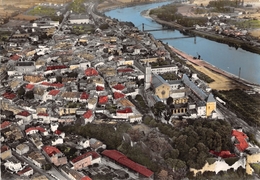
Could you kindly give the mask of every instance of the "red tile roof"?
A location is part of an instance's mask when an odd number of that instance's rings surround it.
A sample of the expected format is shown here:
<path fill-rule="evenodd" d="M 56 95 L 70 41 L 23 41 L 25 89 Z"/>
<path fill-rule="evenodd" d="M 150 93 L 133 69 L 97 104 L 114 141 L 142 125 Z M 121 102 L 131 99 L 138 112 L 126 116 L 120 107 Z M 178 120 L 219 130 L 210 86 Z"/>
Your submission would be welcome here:
<path fill-rule="evenodd" d="M 21 176 L 23 174 L 33 169 L 31 167 L 27 167 L 22 170 L 18 172 L 16 173 Z"/>
<path fill-rule="evenodd" d="M 16 94 L 12 93 L 9 93 L 7 92 L 2 95 L 4 98 L 12 100 L 13 99 L 16 97 Z"/>
<path fill-rule="evenodd" d="M 80 99 L 88 99 L 89 95 L 90 94 L 88 94 L 85 92 L 84 91 L 81 95 Z"/>
<path fill-rule="evenodd" d="M 130 68 L 124 68 L 116 70 L 119 72 L 125 73 L 129 72 L 133 72 L 134 70 Z"/>
<path fill-rule="evenodd" d="M 97 152 L 93 151 L 89 151 L 91 152 L 87 152 L 86 151 L 85 156 L 91 155 L 92 156 L 92 160 L 99 158 L 100 156 Z"/>
<path fill-rule="evenodd" d="M 100 104 L 104 104 L 108 102 L 108 96 L 100 96 L 98 100 L 99 105 Z"/>
<path fill-rule="evenodd" d="M 246 134 L 242 132 L 236 130 L 232 130 L 232 136 L 235 136 L 239 143 L 237 144 L 236 145 L 237 149 L 242 152 L 247 148 L 248 148 L 249 144 L 248 146 L 247 138 L 248 138 Z"/>
<path fill-rule="evenodd" d="M 42 82 L 41 84 L 46 86 L 50 86 L 54 87 L 61 88 L 65 85 L 64 84 L 58 83 L 52 83 L 46 82 Z"/>
<path fill-rule="evenodd" d="M 83 116 L 83 117 L 87 119 L 91 117 L 93 114 L 94 113 L 90 110 L 89 110 L 85 112 Z"/>
<path fill-rule="evenodd" d="M 97 76 L 98 75 L 98 71 L 96 69 L 92 68 L 87 68 L 85 71 L 85 75 L 88 76 Z"/>
<path fill-rule="evenodd" d="M 1 145 L 1 153 L 2 153 L 10 149 L 7 145 L 3 145 L 2 147 Z"/>
<path fill-rule="evenodd" d="M 93 180 L 88 176 L 86 176 L 80 179 L 81 180 Z"/>
<path fill-rule="evenodd" d="M 67 66 L 63 65 L 58 65 L 56 66 L 47 66 L 46 70 L 48 71 L 49 70 L 62 69 L 69 68 Z"/>
<path fill-rule="evenodd" d="M 211 150 L 210 149 L 210 153 L 211 153 L 217 156 L 224 158 L 236 157 L 236 155 L 231 153 L 229 152 L 231 151 L 222 151 L 218 152 Z"/>
<path fill-rule="evenodd" d="M 60 135 L 62 132 L 59 130 L 55 130 L 54 133 L 58 135 Z"/>
<path fill-rule="evenodd" d="M 117 99 L 125 97 L 125 94 L 117 92 L 115 92 L 113 93 L 114 99 Z"/>
<path fill-rule="evenodd" d="M 125 86 L 121 84 L 118 84 L 112 87 L 117 90 L 121 90 L 125 89 Z"/>
<path fill-rule="evenodd" d="M 3 121 L 5 122 L 1 123 L 1 129 L 3 129 L 9 126 L 10 124 L 11 126 L 11 122 L 9 121 Z"/>
<path fill-rule="evenodd" d="M 151 177 L 154 173 L 150 170 L 143 166 L 137 163 L 136 163 L 129 159 L 123 154 L 116 150 L 104 150 L 101 154 L 110 158 L 127 167 L 141 174 L 146 177 Z"/>
<path fill-rule="evenodd" d="M 43 128 L 39 126 L 38 126 L 35 128 L 39 130 L 37 131 L 41 131 L 39 132 L 43 133 L 47 131 Z"/>
<path fill-rule="evenodd" d="M 126 108 L 121 110 L 117 110 L 117 113 L 132 113 L 133 112 L 131 108 L 129 107 Z"/>
<path fill-rule="evenodd" d="M 70 161 L 73 163 L 75 163 L 81 160 L 91 156 L 90 153 L 87 157 L 85 154 L 83 154 L 77 157 Z"/>
<path fill-rule="evenodd" d="M 50 91 L 49 94 L 50 95 L 55 96 L 61 91 L 59 90 L 54 89 Z"/>
<path fill-rule="evenodd" d="M 21 56 L 20 56 L 16 54 L 14 56 L 13 54 L 10 58 L 10 59 L 15 61 L 19 60 Z"/>
<path fill-rule="evenodd" d="M 47 146 L 49 145 L 45 146 L 44 145 L 43 149 L 46 153 L 46 155 L 47 153 L 49 157 L 53 156 L 53 155 L 61 153 L 61 152 L 58 148 L 51 146 Z"/>
<path fill-rule="evenodd" d="M 36 127 L 31 127 L 25 130 L 26 134 L 29 133 L 29 132 L 34 130 L 39 131 Z"/>
<path fill-rule="evenodd" d="M 32 90 L 34 87 L 34 85 L 32 84 L 27 84 L 26 87 L 26 89 Z"/>
<path fill-rule="evenodd" d="M 39 113 L 36 115 L 41 116 L 46 116 L 46 117 L 50 115 L 46 113 Z"/>
<path fill-rule="evenodd" d="M 96 86 L 96 91 L 103 91 L 105 88 L 102 86 Z"/>
<path fill-rule="evenodd" d="M 27 117 L 31 115 L 28 111 L 22 111 L 17 114 L 18 115 L 22 116 Z"/>

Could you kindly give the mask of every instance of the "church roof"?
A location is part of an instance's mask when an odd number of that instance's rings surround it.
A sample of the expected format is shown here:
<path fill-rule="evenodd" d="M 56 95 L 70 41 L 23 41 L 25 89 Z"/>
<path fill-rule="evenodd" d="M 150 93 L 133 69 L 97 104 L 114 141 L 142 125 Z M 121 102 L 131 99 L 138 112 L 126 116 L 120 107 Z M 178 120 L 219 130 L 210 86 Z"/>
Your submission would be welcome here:
<path fill-rule="evenodd" d="M 152 77 L 152 85 L 155 89 L 156 88 L 164 84 L 170 85 L 162 78 L 162 77 L 156 74 L 153 74 Z"/>
<path fill-rule="evenodd" d="M 216 101 L 212 93 L 210 93 L 208 97 L 207 102 L 216 102 Z"/>

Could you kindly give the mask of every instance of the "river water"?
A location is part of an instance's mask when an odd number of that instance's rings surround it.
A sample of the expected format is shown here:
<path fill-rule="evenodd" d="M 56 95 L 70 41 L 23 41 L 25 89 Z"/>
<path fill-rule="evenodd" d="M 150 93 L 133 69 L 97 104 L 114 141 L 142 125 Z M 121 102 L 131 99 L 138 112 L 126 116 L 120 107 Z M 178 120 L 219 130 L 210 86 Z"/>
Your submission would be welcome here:
<path fill-rule="evenodd" d="M 249 52 L 239 48 L 229 47 L 228 45 L 212 41 L 204 38 L 198 37 L 194 38 L 193 37 L 189 38 L 184 38 L 168 40 L 163 40 L 164 43 L 167 43 L 172 46 L 192 56 L 196 56 L 200 55 L 202 59 L 217 67 L 234 75 L 239 77 L 239 68 L 241 68 L 240 75 L 241 78 L 253 83 L 260 84 L 260 55 L 258 54 Z M 141 15 L 143 11 L 161 6 L 170 3 L 168 2 L 161 2 L 159 3 L 148 4 L 116 9 L 105 12 L 105 15 L 112 18 L 115 18 L 121 21 L 128 21 L 133 23 L 137 27 L 142 31 L 142 23 L 144 23 L 144 30 L 156 29 L 161 28 L 161 26 L 148 17 L 145 17 Z M 177 38 L 186 36 L 175 30 L 169 30 L 165 31 L 149 31 L 153 36 L 158 39 L 163 38 L 168 38 L 175 37 Z"/>

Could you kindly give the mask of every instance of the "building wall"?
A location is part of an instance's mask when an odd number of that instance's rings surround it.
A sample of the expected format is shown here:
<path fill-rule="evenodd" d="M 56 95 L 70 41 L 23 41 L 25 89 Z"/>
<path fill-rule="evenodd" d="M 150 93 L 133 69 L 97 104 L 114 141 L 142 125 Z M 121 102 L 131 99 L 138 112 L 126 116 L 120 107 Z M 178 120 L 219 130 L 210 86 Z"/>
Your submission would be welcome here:
<path fill-rule="evenodd" d="M 92 157 L 90 156 L 87 157 L 73 164 L 73 166 L 75 170 L 79 170 L 90 165 L 91 165 L 91 163 Z"/>
<path fill-rule="evenodd" d="M 169 72 L 172 72 L 177 73 L 178 69 L 178 67 L 176 66 L 171 66 L 173 67 L 168 67 L 154 68 L 152 70 L 153 73 L 158 74 Z"/>
<path fill-rule="evenodd" d="M 250 165 L 252 163 L 259 163 L 260 161 L 260 153 L 256 153 L 258 154 L 247 155 L 246 160 L 246 173 L 250 175 L 252 175 L 253 171 L 253 170 Z"/>
<path fill-rule="evenodd" d="M 207 117 L 211 115 L 212 111 L 216 110 L 216 102 L 208 102 L 206 105 L 206 115 Z"/>
<path fill-rule="evenodd" d="M 173 105 L 174 104 L 184 104 L 188 102 L 188 98 L 186 97 L 182 98 L 174 99 Z"/>

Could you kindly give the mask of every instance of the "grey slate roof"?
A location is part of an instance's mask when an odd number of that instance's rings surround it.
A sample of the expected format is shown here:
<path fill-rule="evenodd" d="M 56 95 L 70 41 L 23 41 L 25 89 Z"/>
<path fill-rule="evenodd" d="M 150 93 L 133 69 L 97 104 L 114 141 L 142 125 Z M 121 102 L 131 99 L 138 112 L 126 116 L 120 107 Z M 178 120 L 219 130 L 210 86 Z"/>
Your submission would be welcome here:
<path fill-rule="evenodd" d="M 208 97 L 207 102 L 216 102 L 216 101 L 212 93 L 210 93 Z"/>
<path fill-rule="evenodd" d="M 191 81 L 190 80 L 186 74 L 184 74 L 182 78 L 183 83 L 189 88 L 191 89 L 193 93 L 197 95 L 201 100 L 206 101 L 207 96 L 208 97 L 206 93 L 205 93 L 197 86 Z"/>
<path fill-rule="evenodd" d="M 156 88 L 162 85 L 163 84 L 168 84 L 162 77 L 156 74 L 152 74 L 152 85 L 155 89 Z"/>

